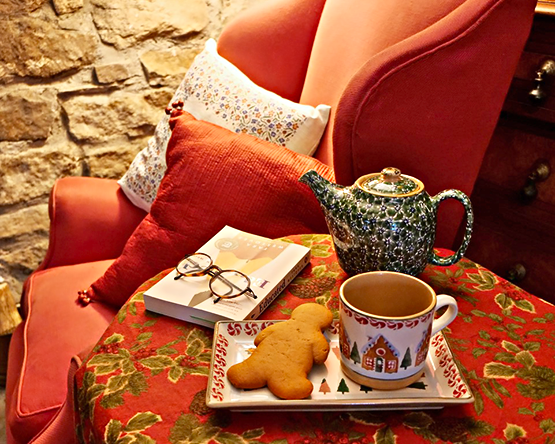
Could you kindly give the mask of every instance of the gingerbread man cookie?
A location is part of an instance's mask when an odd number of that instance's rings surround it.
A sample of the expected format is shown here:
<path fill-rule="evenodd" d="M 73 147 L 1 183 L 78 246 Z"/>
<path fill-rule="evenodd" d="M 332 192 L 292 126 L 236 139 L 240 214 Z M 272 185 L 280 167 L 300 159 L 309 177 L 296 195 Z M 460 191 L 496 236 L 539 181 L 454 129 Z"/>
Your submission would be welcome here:
<path fill-rule="evenodd" d="M 257 348 L 246 360 L 230 367 L 227 372 L 228 379 L 235 387 L 245 389 L 254 389 L 266 386 L 276 396 L 283 399 L 302 399 L 308 397 L 313 390 L 313 386 L 307 376 L 314 364 L 323 364 L 327 358 L 330 349 L 329 344 L 322 332 L 332 324 L 333 314 L 324 306 L 314 303 L 308 303 L 295 308 L 289 320 L 271 325 L 260 332 L 255 339 L 254 343 Z"/>

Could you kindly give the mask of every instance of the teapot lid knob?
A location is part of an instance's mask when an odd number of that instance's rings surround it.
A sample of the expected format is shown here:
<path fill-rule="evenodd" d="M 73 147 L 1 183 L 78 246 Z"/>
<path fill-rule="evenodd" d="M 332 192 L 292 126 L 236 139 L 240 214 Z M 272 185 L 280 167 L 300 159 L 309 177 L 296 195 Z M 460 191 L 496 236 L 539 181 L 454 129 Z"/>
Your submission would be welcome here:
<path fill-rule="evenodd" d="M 406 197 L 420 193 L 424 190 L 424 186 L 421 181 L 413 177 L 401 174 L 401 172 L 398 168 L 390 167 L 382 169 L 381 173 L 375 173 L 360 177 L 356 182 L 356 186 L 364 191 L 375 195 L 395 198 Z"/>
<path fill-rule="evenodd" d="M 397 168 L 392 167 L 388 167 L 386 168 L 385 168 L 381 171 L 382 179 L 386 182 L 394 183 L 398 182 L 401 178 L 401 171 Z"/>

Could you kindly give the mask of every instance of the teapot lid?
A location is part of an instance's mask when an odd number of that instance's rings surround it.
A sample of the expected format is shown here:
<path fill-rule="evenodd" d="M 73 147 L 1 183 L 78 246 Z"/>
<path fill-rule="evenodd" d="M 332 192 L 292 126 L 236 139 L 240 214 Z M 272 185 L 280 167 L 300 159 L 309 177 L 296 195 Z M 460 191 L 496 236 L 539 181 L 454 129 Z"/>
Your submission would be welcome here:
<path fill-rule="evenodd" d="M 400 169 L 389 167 L 384 169 L 379 173 L 375 173 L 363 176 L 356 181 L 356 185 L 364 191 L 376 195 L 388 197 L 406 197 L 417 194 L 424 190 L 424 184 L 419 180 L 413 177 L 401 174 Z"/>

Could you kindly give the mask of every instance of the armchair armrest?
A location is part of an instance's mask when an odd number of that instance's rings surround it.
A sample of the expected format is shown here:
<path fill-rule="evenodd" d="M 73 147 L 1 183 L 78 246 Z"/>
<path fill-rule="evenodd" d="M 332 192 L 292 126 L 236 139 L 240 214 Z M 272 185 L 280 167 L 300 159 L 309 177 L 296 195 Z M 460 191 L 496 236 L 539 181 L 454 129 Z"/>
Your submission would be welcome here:
<path fill-rule="evenodd" d="M 86 177 L 66 177 L 56 181 L 51 192 L 49 204 L 50 227 L 49 246 L 45 257 L 38 269 L 42 269 L 60 266 L 115 258 L 119 256 L 128 238 L 146 215 L 144 211 L 134 206 L 126 197 L 115 180 Z"/>

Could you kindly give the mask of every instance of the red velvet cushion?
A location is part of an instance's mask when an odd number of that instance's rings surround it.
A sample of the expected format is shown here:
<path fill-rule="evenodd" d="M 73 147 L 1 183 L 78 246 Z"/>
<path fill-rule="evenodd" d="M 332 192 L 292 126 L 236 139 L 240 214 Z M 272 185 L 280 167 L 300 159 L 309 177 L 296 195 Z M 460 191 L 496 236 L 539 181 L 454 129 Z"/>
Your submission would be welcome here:
<path fill-rule="evenodd" d="M 168 146 L 167 159 L 168 168 L 150 212 L 129 239 L 121 255 L 99 280 L 93 283 L 87 294 L 92 300 L 101 300 L 120 307 L 141 283 L 165 269 L 174 266 L 184 255 L 195 251 L 226 225 L 271 238 L 292 234 L 327 232 L 327 227 L 317 200 L 306 186 L 298 182 L 299 177 L 311 168 L 328 178 L 333 179 L 332 169 L 316 160 L 245 134 L 236 134 L 224 128 L 196 119 L 186 112 L 174 120 L 175 127 Z"/>

